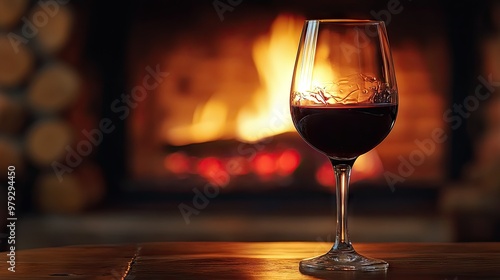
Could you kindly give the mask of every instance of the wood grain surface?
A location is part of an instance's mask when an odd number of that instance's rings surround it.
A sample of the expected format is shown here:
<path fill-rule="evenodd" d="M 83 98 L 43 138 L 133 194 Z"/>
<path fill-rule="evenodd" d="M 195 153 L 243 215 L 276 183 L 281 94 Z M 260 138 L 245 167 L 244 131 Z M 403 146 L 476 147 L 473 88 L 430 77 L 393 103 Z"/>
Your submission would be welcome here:
<path fill-rule="evenodd" d="M 28 250 L 16 252 L 16 273 L 8 272 L 5 260 L 1 263 L 0 279 L 121 279 L 133 280 L 152 279 L 407 279 L 454 280 L 477 279 L 500 279 L 500 243 L 398 243 L 354 244 L 358 252 L 369 256 L 383 259 L 389 262 L 390 266 L 387 272 L 333 272 L 315 275 L 303 275 L 297 267 L 300 259 L 320 254 L 326 251 L 331 244 L 316 242 L 276 242 L 260 243 L 210 242 L 168 242 L 131 245 L 76 246 Z M 7 259 L 3 251 L 1 260 Z"/>

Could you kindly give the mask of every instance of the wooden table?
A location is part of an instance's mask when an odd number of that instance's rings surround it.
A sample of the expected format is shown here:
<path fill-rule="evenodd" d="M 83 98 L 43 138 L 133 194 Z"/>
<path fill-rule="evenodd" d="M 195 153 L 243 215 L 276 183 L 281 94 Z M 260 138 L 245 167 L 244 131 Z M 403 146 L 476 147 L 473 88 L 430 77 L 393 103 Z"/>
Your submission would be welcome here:
<path fill-rule="evenodd" d="M 209 242 L 170 242 L 166 243 L 151 243 L 134 245 L 76 246 L 28 250 L 16 252 L 16 273 L 7 271 L 5 259 L 5 252 L 1 252 L 0 279 L 108 279 L 112 280 L 173 279 L 316 279 L 320 277 L 326 279 L 420 279 L 458 280 L 473 279 L 500 279 L 500 243 L 456 243 L 452 244 L 406 243 L 354 244 L 358 252 L 388 261 L 390 266 L 387 272 L 337 272 L 326 275 L 309 276 L 301 274 L 298 269 L 298 263 L 300 259 L 320 254 L 327 250 L 331 244 L 316 242 L 279 242 L 257 243 Z"/>

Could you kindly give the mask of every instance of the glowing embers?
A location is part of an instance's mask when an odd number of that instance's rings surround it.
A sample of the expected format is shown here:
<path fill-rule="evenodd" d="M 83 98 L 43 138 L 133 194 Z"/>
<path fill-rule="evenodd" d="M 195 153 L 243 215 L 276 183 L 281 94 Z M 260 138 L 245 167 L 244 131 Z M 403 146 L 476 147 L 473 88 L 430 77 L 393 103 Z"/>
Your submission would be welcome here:
<path fill-rule="evenodd" d="M 308 150 L 285 147 L 264 150 L 245 156 L 240 155 L 220 156 L 213 155 L 197 156 L 188 155 L 186 151 L 179 151 L 167 154 L 164 158 L 164 168 L 171 178 L 190 178 L 212 183 L 222 187 L 228 187 L 237 189 L 249 187 L 256 190 L 261 187 L 270 188 L 278 187 L 302 181 L 307 183 L 298 187 L 311 188 L 316 186 L 330 188 L 335 187 L 335 180 L 331 164 L 320 155 Z M 380 179 L 384 169 L 381 161 L 376 151 L 371 151 L 359 157 L 352 172 L 351 182 Z"/>
<path fill-rule="evenodd" d="M 295 149 L 289 148 L 285 148 L 274 152 L 262 151 L 248 157 L 240 156 L 228 156 L 224 157 L 212 156 L 201 157 L 191 156 L 182 151 L 170 153 L 164 157 L 164 168 L 171 176 L 184 177 L 188 175 L 195 175 L 207 181 L 216 183 L 216 180 L 222 178 L 237 179 L 246 178 L 259 179 L 256 181 L 279 181 L 285 178 L 292 176 L 299 166 L 301 161 L 300 153 Z M 231 183 L 227 181 L 226 185 Z"/>
<path fill-rule="evenodd" d="M 365 180 L 376 179 L 380 178 L 380 176 L 384 171 L 382 163 L 379 156 L 375 149 L 358 158 L 351 173 L 351 182 L 355 182 Z M 316 181 L 322 186 L 327 187 L 335 187 L 335 179 L 333 170 L 332 166 L 330 162 L 325 160 L 323 164 L 319 166 L 316 171 L 315 176 Z"/>

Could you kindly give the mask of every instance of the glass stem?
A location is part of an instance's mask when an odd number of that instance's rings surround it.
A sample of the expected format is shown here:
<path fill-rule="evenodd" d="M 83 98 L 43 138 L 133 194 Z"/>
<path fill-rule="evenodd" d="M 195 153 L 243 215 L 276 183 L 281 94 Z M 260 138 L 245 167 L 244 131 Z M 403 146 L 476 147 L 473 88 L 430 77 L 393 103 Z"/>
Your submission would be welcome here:
<path fill-rule="evenodd" d="M 348 215 L 347 217 L 348 204 L 349 186 L 352 164 L 341 164 L 332 162 L 336 178 L 336 197 L 337 215 L 336 236 L 335 243 L 332 250 L 349 251 L 353 250 L 349 237 L 348 232 Z"/>

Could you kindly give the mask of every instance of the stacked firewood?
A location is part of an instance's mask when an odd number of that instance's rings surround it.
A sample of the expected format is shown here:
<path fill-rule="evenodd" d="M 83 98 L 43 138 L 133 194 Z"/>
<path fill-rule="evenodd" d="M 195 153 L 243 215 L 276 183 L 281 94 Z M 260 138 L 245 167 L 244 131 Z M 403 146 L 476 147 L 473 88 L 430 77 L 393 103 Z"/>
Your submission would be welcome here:
<path fill-rule="evenodd" d="M 95 113 L 86 109 L 93 100 L 88 97 L 88 86 L 84 85 L 85 76 L 75 61 L 68 62 L 63 53 L 68 53 L 68 43 L 74 35 L 75 15 L 68 1 L 59 0 L 34 2 L 26 0 L 0 0 L 0 180 L 6 182 L 7 167 L 11 165 L 15 166 L 19 180 L 28 182 L 24 191 L 32 193 L 34 209 L 50 213 L 72 213 L 79 212 L 99 202 L 103 197 L 105 188 L 102 175 L 98 165 L 92 162 L 92 153 L 69 168 L 66 159 L 73 150 L 81 139 L 81 129 L 92 127 L 95 122 Z M 67 166 L 62 173 L 60 166 Z"/>

